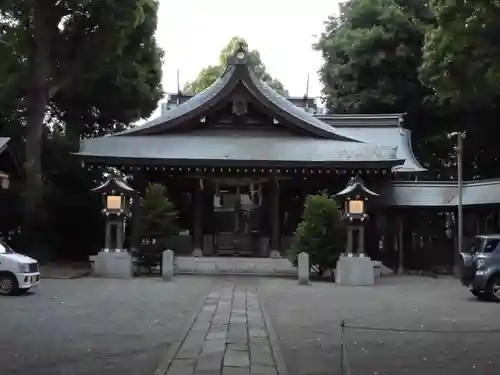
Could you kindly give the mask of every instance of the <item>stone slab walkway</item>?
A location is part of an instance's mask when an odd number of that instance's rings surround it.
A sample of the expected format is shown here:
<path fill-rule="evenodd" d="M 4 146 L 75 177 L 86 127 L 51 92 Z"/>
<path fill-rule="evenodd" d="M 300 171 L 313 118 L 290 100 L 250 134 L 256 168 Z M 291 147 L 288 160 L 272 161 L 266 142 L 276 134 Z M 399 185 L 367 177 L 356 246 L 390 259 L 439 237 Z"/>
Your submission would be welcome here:
<path fill-rule="evenodd" d="M 279 354 L 273 346 L 274 335 L 260 303 L 257 288 L 253 287 L 240 286 L 235 283 L 217 284 L 212 291 L 205 299 L 202 307 L 169 363 L 166 374 L 170 375 L 283 375 L 284 369 L 280 362 Z"/>

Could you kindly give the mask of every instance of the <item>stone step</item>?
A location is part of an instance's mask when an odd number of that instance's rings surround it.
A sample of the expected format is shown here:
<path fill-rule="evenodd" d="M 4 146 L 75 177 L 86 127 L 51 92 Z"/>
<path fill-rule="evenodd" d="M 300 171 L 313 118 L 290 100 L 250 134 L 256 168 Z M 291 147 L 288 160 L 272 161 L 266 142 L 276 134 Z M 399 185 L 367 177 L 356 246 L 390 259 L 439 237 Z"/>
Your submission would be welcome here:
<path fill-rule="evenodd" d="M 386 276 L 394 274 L 393 270 L 386 266 L 380 261 L 374 261 L 373 260 L 375 277 Z"/>
<path fill-rule="evenodd" d="M 175 260 L 175 272 L 178 274 L 229 274 L 266 275 L 297 276 L 297 270 L 287 258 L 258 258 L 236 257 L 198 257 L 178 256 Z"/>

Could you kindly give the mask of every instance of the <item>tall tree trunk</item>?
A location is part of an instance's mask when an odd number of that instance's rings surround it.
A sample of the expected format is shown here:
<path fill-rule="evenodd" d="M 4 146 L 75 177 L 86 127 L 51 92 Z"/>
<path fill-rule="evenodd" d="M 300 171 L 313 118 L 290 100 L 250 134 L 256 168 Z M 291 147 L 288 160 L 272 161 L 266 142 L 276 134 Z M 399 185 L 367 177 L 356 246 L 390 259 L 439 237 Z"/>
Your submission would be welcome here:
<path fill-rule="evenodd" d="M 40 214 L 37 210 L 40 206 L 43 189 L 41 157 L 44 125 L 44 118 L 48 102 L 48 84 L 50 57 L 50 41 L 46 13 L 48 11 L 47 2 L 42 0 L 33 1 L 33 17 L 34 49 L 31 64 L 31 79 L 27 97 L 28 115 L 26 138 L 26 159 L 24 168 L 26 178 L 24 204 L 24 237 L 29 239 L 27 244 L 30 248 L 38 236 L 34 227 Z"/>

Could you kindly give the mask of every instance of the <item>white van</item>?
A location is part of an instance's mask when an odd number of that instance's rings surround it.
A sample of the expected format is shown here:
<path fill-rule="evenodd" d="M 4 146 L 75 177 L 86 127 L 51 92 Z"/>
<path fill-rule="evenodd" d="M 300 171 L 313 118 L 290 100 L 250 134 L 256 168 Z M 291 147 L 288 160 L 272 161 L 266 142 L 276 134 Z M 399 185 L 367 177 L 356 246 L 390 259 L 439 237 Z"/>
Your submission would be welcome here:
<path fill-rule="evenodd" d="M 40 280 L 39 264 L 36 260 L 27 256 L 15 253 L 5 242 L 0 241 L 0 295 L 12 295 L 27 291 L 39 284 Z"/>

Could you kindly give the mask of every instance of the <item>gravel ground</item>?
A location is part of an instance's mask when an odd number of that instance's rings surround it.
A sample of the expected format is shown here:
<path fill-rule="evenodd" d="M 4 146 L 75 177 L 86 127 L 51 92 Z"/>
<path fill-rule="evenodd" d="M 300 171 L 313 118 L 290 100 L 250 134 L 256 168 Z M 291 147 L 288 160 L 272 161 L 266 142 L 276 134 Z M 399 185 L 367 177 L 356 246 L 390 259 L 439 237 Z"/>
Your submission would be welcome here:
<path fill-rule="evenodd" d="M 17 375 L 129 375 L 152 375 L 159 360 L 172 342 L 178 338 L 214 284 L 224 277 L 176 277 L 174 283 L 165 283 L 158 279 L 108 280 L 90 278 L 73 280 L 44 280 L 40 290 L 27 296 L 0 298 L 0 374 Z M 311 286 L 300 286 L 292 279 L 231 277 L 239 286 L 258 286 L 273 327 L 280 339 L 281 349 L 290 375 L 314 375 L 339 374 L 340 324 L 343 319 L 347 325 L 381 328 L 432 330 L 500 330 L 500 304 L 477 302 L 456 280 L 447 278 L 433 279 L 423 277 L 383 278 L 375 287 L 342 287 L 329 283 L 316 282 Z M 345 340 L 351 374 L 432 375 L 465 374 L 498 375 L 500 367 L 500 333 L 461 333 L 383 332 L 345 328 Z"/>
<path fill-rule="evenodd" d="M 345 329 L 345 340 L 349 365 L 352 374 L 399 375 L 422 375 L 467 374 L 496 375 L 500 373 L 500 304 L 476 301 L 458 281 L 451 278 L 434 279 L 422 277 L 382 278 L 377 286 L 371 287 L 343 287 L 328 283 L 315 283 L 311 286 L 298 286 L 295 281 L 282 279 L 261 279 L 261 291 L 275 330 L 280 338 L 281 346 L 290 375 L 313 375 L 339 374 L 340 352 L 340 326 L 342 319 L 349 325 L 404 329 L 465 330 L 499 330 L 495 333 L 461 333 L 385 332 Z"/>
<path fill-rule="evenodd" d="M 193 277 L 177 277 L 173 283 L 164 283 L 159 278 L 124 280 L 109 280 L 89 278 L 72 280 L 43 280 L 39 290 L 24 296 L 0 298 L 0 373 L 7 375 L 115 375 L 152 375 L 160 359 L 172 342 L 176 340 L 211 289 L 213 280 Z"/>

